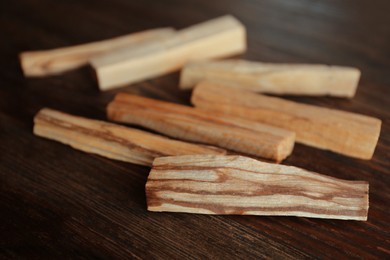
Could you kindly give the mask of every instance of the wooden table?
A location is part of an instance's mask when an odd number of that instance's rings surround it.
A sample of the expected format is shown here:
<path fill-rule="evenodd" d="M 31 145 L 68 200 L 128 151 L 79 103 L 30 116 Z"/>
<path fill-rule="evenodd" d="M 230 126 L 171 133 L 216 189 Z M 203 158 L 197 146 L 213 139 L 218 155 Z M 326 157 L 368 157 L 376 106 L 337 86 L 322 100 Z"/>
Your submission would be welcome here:
<path fill-rule="evenodd" d="M 0 258 L 7 257 L 50 258 L 160 258 L 164 259 L 205 258 L 221 259 L 290 258 L 390 258 L 389 212 L 390 148 L 390 26 L 390 1 L 339 0 L 323 1 L 300 0 L 292 1 L 273 0 L 185 1 L 161 1 L 89 0 L 83 1 L 20 0 L 16 1 L 2 1 L 0 9 L 0 156 Z M 105 120 L 105 106 L 118 90 L 100 93 L 90 68 L 83 68 L 63 75 L 44 78 L 23 78 L 18 61 L 18 53 L 25 50 L 45 49 L 94 41 L 154 27 L 171 26 L 180 28 L 228 13 L 235 15 L 247 26 L 249 49 L 244 58 L 272 62 L 295 62 L 320 63 L 356 66 L 362 70 L 362 76 L 356 97 L 351 100 L 332 98 L 289 97 L 293 100 L 375 116 L 383 120 L 382 133 L 373 159 L 369 161 L 354 159 L 297 144 L 294 153 L 284 163 L 349 180 L 365 180 L 370 182 L 370 201 L 369 220 L 365 222 L 286 217 L 218 216 L 147 212 L 144 189 L 149 168 L 115 161 L 77 151 L 59 143 L 36 137 L 32 134 L 33 116 L 41 107 L 48 107 L 83 116 Z M 190 93 L 178 91 L 178 73 L 123 88 L 119 90 L 188 105 Z"/>

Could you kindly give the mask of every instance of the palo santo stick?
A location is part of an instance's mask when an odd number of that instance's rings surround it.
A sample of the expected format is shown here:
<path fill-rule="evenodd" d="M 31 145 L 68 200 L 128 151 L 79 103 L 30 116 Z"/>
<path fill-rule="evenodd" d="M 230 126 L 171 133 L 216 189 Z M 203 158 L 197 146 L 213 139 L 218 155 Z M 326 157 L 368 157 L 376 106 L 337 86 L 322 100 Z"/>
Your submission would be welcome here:
<path fill-rule="evenodd" d="M 246 48 L 246 39 L 244 26 L 232 16 L 223 16 L 179 31 L 169 39 L 162 40 L 147 44 L 135 49 L 122 49 L 92 60 L 91 64 L 95 68 L 100 89 L 105 90 L 162 75 L 178 70 L 185 64 L 190 61 L 226 57 L 244 52 Z"/>
<path fill-rule="evenodd" d="M 248 91 L 240 90 L 205 82 L 199 84 L 195 89 L 192 96 L 192 103 L 197 107 L 212 112 L 217 112 L 246 119 L 269 124 L 296 132 L 296 136 L 297 142 L 323 149 L 362 159 L 371 159 L 373 155 L 379 136 L 381 127 L 381 120 L 371 117 L 353 113 L 294 102 L 272 97 L 261 95 Z"/>
<path fill-rule="evenodd" d="M 285 130 L 263 124 L 225 116 L 215 115 L 190 107 L 122 93 L 119 93 L 111 103 L 107 106 L 107 112 L 109 120 L 139 125 L 167 135 L 176 138 L 191 141 L 209 144 L 252 155 L 280 161 L 284 159 L 292 152 L 294 141 L 295 133 Z"/>
<path fill-rule="evenodd" d="M 367 220 L 368 208 L 368 183 L 364 181 L 348 181 L 326 176 L 295 167 L 267 163 L 240 156 L 198 155 L 192 156 L 176 156 L 156 158 L 146 184 L 146 193 L 148 210 L 155 211 L 182 212 L 204 214 L 266 215 L 283 216 L 295 216 L 334 219 Z"/>
<path fill-rule="evenodd" d="M 225 60 L 221 61 L 212 61 L 191 63 L 185 66 L 181 73 L 180 86 L 183 89 L 193 88 L 198 83 L 202 81 L 217 83 L 240 89 L 249 90 L 257 92 L 276 94 L 301 95 L 321 96 L 325 95 L 350 98 L 354 96 L 360 76 L 360 71 L 356 68 L 336 66 L 301 64 L 278 64 L 255 62 L 240 60 Z"/>
<path fill-rule="evenodd" d="M 74 46 L 41 51 L 30 51 L 21 53 L 20 56 L 21 65 L 25 76 L 44 76 L 58 74 L 86 65 L 92 58 L 98 56 L 115 49 L 126 47 L 127 49 L 134 48 L 153 40 L 160 40 L 174 34 L 174 28 L 159 28 L 130 34 L 106 40 Z"/>
<path fill-rule="evenodd" d="M 162 156 L 173 155 L 198 154 L 225 154 L 225 150 L 213 147 L 198 145 L 170 139 L 154 134 L 101 121 L 88 119 L 45 108 L 39 111 L 34 119 L 34 134 L 43 137 L 58 141 L 71 146 L 76 149 L 114 159 L 141 165 L 151 166 L 154 158 Z"/>

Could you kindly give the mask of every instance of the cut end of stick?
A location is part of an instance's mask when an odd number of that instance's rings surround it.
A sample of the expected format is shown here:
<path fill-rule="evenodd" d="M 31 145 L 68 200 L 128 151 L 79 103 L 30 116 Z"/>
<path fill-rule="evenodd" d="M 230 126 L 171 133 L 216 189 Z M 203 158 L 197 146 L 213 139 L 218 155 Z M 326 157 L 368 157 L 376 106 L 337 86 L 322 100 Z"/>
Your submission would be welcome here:
<path fill-rule="evenodd" d="M 289 156 L 293 151 L 295 143 L 296 137 L 296 136 L 295 132 L 289 131 L 285 138 L 281 143 L 281 144 L 278 148 L 278 155 L 276 159 L 276 162 L 279 163 L 281 162 Z"/>

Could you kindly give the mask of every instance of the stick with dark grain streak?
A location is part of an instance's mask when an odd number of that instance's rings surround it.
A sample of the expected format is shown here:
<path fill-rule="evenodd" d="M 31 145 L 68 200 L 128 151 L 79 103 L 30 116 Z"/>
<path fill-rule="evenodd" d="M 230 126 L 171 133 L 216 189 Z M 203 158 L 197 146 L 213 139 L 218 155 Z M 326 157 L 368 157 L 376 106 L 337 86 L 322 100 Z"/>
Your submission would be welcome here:
<path fill-rule="evenodd" d="M 181 212 L 205 214 L 229 214 L 242 215 L 293 216 L 319 218 L 353 220 L 367 220 L 368 208 L 368 183 L 364 181 L 347 181 L 319 174 L 295 167 L 262 162 L 249 158 L 240 156 L 197 155 L 193 156 L 176 156 L 156 158 L 146 184 L 146 193 L 148 210 L 153 211 Z"/>
<path fill-rule="evenodd" d="M 360 76 L 360 72 L 357 68 L 337 66 L 331 66 L 319 64 L 280 64 L 256 62 L 244 60 L 223 60 L 219 61 L 206 61 L 189 63 L 183 69 L 181 73 L 180 86 L 183 89 L 193 88 L 198 83 L 202 81 L 207 81 L 217 83 L 244 90 L 248 90 L 256 92 L 283 95 L 287 95 L 332 96 L 348 98 L 352 98 L 355 94 Z"/>
<path fill-rule="evenodd" d="M 153 159 L 160 156 L 194 154 L 226 154 L 225 150 L 209 146 L 198 145 L 170 139 L 165 137 L 143 131 L 96 120 L 88 119 L 67 114 L 46 108 L 38 112 L 34 119 L 34 134 L 69 145 L 76 149 L 86 152 L 100 155 L 109 158 L 141 165 L 151 166 Z"/>
<path fill-rule="evenodd" d="M 204 82 L 199 84 L 192 93 L 192 103 L 198 108 L 211 112 L 216 112 L 245 119 L 272 125 L 296 132 L 296 140 L 301 143 L 318 148 L 328 150 L 345 155 L 362 159 L 371 159 L 374 153 L 381 129 L 381 120 L 376 118 L 349 112 L 310 105 L 294 102 L 278 98 L 265 96 L 248 91 L 235 89 L 217 84 Z"/>
<path fill-rule="evenodd" d="M 159 28 L 139 32 L 100 41 L 72 46 L 40 51 L 28 51 L 20 54 L 20 61 L 24 75 L 28 77 L 41 77 L 63 73 L 70 70 L 75 69 L 87 64 L 91 59 L 112 51 L 118 49 L 124 48 L 131 49 L 141 46 L 149 42 L 154 41 L 161 40 L 174 34 L 174 28 Z"/>
<path fill-rule="evenodd" d="M 202 111 L 191 107 L 165 102 L 138 96 L 119 93 L 112 102 L 108 105 L 107 110 L 108 118 L 114 121 L 133 124 L 142 126 L 178 139 L 208 144 L 213 145 L 248 154 L 273 160 L 280 161 L 286 158 L 292 151 L 294 144 L 295 133 L 267 125 Z"/>

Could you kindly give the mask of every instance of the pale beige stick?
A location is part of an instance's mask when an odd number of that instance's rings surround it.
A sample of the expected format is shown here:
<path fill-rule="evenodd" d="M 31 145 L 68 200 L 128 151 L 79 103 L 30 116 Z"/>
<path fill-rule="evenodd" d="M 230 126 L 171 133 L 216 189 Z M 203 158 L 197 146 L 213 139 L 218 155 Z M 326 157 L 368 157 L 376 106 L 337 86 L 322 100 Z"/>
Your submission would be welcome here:
<path fill-rule="evenodd" d="M 34 119 L 34 134 L 60 142 L 71 146 L 76 149 L 114 159 L 141 165 L 151 166 L 153 159 L 157 157 L 171 155 L 198 154 L 226 154 L 225 150 L 213 147 L 198 145 L 170 139 L 165 137 L 139 130 L 108 123 L 103 121 L 93 120 L 71 115 L 45 108 L 39 111 Z"/>
<path fill-rule="evenodd" d="M 295 133 L 267 125 L 225 116 L 217 115 L 190 107 L 122 93 L 119 93 L 112 102 L 108 105 L 107 109 L 108 119 L 115 121 L 139 125 L 176 138 L 191 141 L 209 144 L 248 154 L 278 161 L 280 161 L 287 157 L 293 150 Z"/>
<path fill-rule="evenodd" d="M 59 74 L 86 65 L 92 58 L 116 49 L 125 47 L 128 49 L 135 48 L 138 46 L 154 40 L 160 40 L 168 37 L 174 34 L 174 28 L 159 28 L 130 34 L 114 38 L 101 41 L 83 44 L 75 46 L 66 47 L 49 50 L 24 52 L 20 54 L 20 62 L 25 76 L 37 76 L 35 77 Z"/>
<path fill-rule="evenodd" d="M 301 143 L 315 147 L 328 150 L 350 156 L 363 159 L 371 159 L 373 155 L 380 134 L 381 124 L 381 120 L 371 117 L 353 113 L 294 102 L 285 100 L 278 98 L 261 95 L 248 91 L 240 90 L 223 86 L 217 84 L 204 82 L 199 84 L 195 89 L 192 95 L 192 103 L 197 107 L 210 112 L 217 112 L 225 114 L 272 125 L 296 132 L 296 140 Z"/>
<path fill-rule="evenodd" d="M 179 31 L 170 38 L 143 45 L 136 49 L 122 49 L 92 60 L 92 65 L 95 69 L 100 89 L 105 90 L 155 77 L 178 70 L 189 61 L 226 57 L 244 52 L 246 48 L 246 38 L 244 26 L 232 16 L 224 16 L 199 24 L 195 25 Z"/>
<path fill-rule="evenodd" d="M 368 210 L 368 183 L 364 181 L 350 181 L 337 179 L 295 167 L 262 162 L 249 158 L 240 156 L 195 155 L 191 156 L 176 156 L 156 158 L 146 184 L 146 193 L 148 210 L 155 211 L 181 212 L 207 214 L 265 215 L 280 216 L 292 216 L 333 219 L 358 220 L 367 220 Z"/>
<path fill-rule="evenodd" d="M 355 95 L 356 90 L 360 76 L 360 70 L 350 67 L 332 66 L 313 64 L 279 64 L 255 62 L 242 60 L 223 60 L 221 61 L 214 61 L 198 62 L 187 64 L 183 69 L 181 73 L 180 86 L 183 89 L 193 88 L 198 83 L 202 81 L 207 81 L 221 84 L 241 89 L 257 92 L 276 94 L 301 95 L 322 96 L 327 95 L 331 96 L 351 98 Z"/>

